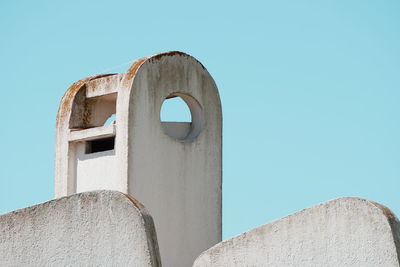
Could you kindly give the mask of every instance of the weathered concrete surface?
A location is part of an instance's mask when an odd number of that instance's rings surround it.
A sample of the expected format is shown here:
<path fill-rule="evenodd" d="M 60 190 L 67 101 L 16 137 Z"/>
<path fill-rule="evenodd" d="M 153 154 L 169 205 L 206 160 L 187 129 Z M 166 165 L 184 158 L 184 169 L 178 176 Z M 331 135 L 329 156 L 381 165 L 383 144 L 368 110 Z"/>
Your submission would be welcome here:
<path fill-rule="evenodd" d="M 61 102 L 57 117 L 57 131 L 55 191 L 57 198 L 83 191 L 100 189 L 117 190 L 132 195 L 144 204 L 154 219 L 158 238 L 163 265 L 167 267 L 186 267 L 191 265 L 196 257 L 203 251 L 221 241 L 222 227 L 222 116 L 220 98 L 214 81 L 203 65 L 194 58 L 182 52 L 167 52 L 140 59 L 131 66 L 126 73 L 95 76 L 78 81 L 68 89 Z M 181 97 L 189 107 L 193 122 L 189 124 L 160 122 L 160 112 L 163 101 L 172 97 Z M 105 136 L 115 138 L 115 149 L 96 153 L 87 153 L 87 140 L 100 139 Z M 112 113 L 116 114 L 115 129 L 102 124 Z"/>
<path fill-rule="evenodd" d="M 116 191 L 95 191 L 65 197 L 9 213 L 0 216 L 0 266 L 161 266 L 154 227 L 151 217 L 140 203 L 130 197 Z"/>
<path fill-rule="evenodd" d="M 318 205 L 254 229 L 218 244 L 200 255 L 194 263 L 195 267 L 206 266 L 336 266 L 380 266 L 384 267 L 399 266 L 399 255 L 395 245 L 399 243 L 399 224 L 396 218 L 388 208 L 368 200 L 356 198 L 341 198 Z"/>

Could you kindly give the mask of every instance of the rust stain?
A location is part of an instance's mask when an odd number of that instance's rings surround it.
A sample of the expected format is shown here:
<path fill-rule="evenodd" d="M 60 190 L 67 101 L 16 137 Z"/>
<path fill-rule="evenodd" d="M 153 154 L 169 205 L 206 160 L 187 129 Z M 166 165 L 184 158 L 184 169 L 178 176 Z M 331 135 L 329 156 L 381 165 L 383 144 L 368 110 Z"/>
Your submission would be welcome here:
<path fill-rule="evenodd" d="M 128 80 L 132 79 L 135 75 L 138 69 L 141 65 L 142 63 L 148 59 L 148 57 L 143 57 L 134 62 L 128 70 L 126 71 L 125 76 L 127 80 Z"/>
<path fill-rule="evenodd" d="M 84 108 L 82 126 L 84 128 L 88 128 L 88 127 L 90 123 L 90 119 L 92 112 L 91 106 L 89 105 L 88 101 L 85 100 L 84 104 Z"/>
<path fill-rule="evenodd" d="M 57 114 L 56 123 L 56 127 L 58 127 L 62 120 L 69 114 L 70 110 L 71 104 L 77 92 L 84 86 L 86 82 L 104 77 L 106 77 L 115 74 L 101 74 L 99 75 L 98 75 L 87 77 L 76 82 L 71 86 L 68 88 L 66 92 L 62 98 L 60 106 Z"/>
<path fill-rule="evenodd" d="M 97 91 L 97 87 L 100 85 L 105 84 L 107 84 L 107 86 L 110 86 L 111 83 L 115 81 L 115 77 L 119 75 L 119 73 L 112 73 L 105 77 L 101 78 L 99 78 L 89 81 L 86 83 L 87 87 L 87 89 L 86 87 L 87 92 L 93 93 Z"/>
<path fill-rule="evenodd" d="M 146 60 L 157 61 L 161 60 L 163 57 L 168 56 L 173 56 L 178 55 L 190 58 L 192 58 L 201 65 L 201 66 L 205 71 L 206 69 L 202 63 L 193 57 L 183 52 L 177 51 L 168 51 L 170 52 L 165 52 L 157 54 L 153 56 L 140 58 L 140 59 L 134 62 L 130 68 L 126 71 L 125 75 L 125 79 L 128 81 L 132 79 L 136 74 L 136 73 L 139 68 Z"/>
<path fill-rule="evenodd" d="M 130 195 L 129 194 L 121 193 L 124 195 L 140 210 L 144 209 L 145 208 L 143 204 L 141 203 L 136 199 Z"/>
<path fill-rule="evenodd" d="M 379 203 L 372 201 L 370 201 L 371 203 L 377 207 L 382 210 L 382 211 L 385 215 L 385 216 L 391 220 L 395 219 L 396 217 L 392 211 L 390 209 L 383 205 Z"/>
<path fill-rule="evenodd" d="M 155 60 L 160 60 L 162 57 L 167 56 L 182 55 L 180 56 L 190 57 L 189 55 L 183 52 L 177 51 L 170 51 L 166 52 L 160 53 L 152 57 L 151 58 Z"/>
<path fill-rule="evenodd" d="M 195 58 L 183 52 L 179 51 L 168 51 L 170 52 L 166 52 L 160 53 L 156 55 L 151 57 L 152 60 L 159 60 L 163 57 L 168 56 L 180 55 L 181 56 L 193 58 L 196 62 L 200 64 L 203 69 L 206 70 L 206 69 L 202 63 Z"/>

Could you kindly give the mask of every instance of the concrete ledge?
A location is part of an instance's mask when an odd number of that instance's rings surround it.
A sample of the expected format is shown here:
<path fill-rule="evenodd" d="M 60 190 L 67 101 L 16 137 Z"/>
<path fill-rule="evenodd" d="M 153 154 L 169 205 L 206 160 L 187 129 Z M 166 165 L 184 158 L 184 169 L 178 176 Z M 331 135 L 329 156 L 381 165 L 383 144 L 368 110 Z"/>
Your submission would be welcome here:
<path fill-rule="evenodd" d="M 131 197 L 115 191 L 92 191 L 78 194 L 54 200 L 6 214 L 0 216 L 0 266 L 152 266 L 161 266 L 155 230 L 152 218 L 140 203 Z"/>
<path fill-rule="evenodd" d="M 256 228 L 218 244 L 203 253 L 196 259 L 194 266 L 386 266 L 399 266 L 398 244 L 400 239 L 399 222 L 392 212 L 387 208 L 377 203 L 358 198 L 340 198 L 301 211 L 281 219 Z"/>
<path fill-rule="evenodd" d="M 91 128 L 80 130 L 74 130 L 69 133 L 69 141 L 87 141 L 102 138 L 110 137 L 115 136 L 116 130 L 115 124 L 110 124 L 110 125 Z"/>

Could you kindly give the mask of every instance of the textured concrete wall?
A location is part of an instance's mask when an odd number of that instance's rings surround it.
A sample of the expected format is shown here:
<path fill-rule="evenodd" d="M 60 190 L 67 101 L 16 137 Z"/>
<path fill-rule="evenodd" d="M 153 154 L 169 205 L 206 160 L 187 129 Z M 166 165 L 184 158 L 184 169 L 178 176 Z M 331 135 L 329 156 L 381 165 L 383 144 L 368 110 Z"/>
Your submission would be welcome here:
<path fill-rule="evenodd" d="M 381 267 L 399 266 L 399 256 L 396 245 L 399 241 L 399 225 L 397 220 L 390 210 L 383 206 L 367 200 L 356 198 L 343 198 L 324 203 L 307 209 L 257 228 L 220 243 L 200 255 L 193 266 L 199 267 L 204 266 L 312 266 L 362 266 Z"/>
<path fill-rule="evenodd" d="M 75 195 L 55 200 L 9 213 L 0 216 L 0 266 L 161 266 L 154 226 L 151 218 L 141 204 L 132 198 L 128 197 L 121 193 L 113 191 L 95 191 Z"/>
<path fill-rule="evenodd" d="M 201 252 L 222 240 L 222 118 L 221 105 L 217 87 L 211 76 L 201 63 L 189 55 L 179 52 L 169 52 L 139 59 L 124 74 L 104 75 L 86 78 L 77 82 L 68 89 L 62 100 L 57 117 L 57 135 L 55 188 L 56 198 L 82 191 L 102 189 L 117 190 L 132 195 L 145 205 L 154 219 L 157 232 L 162 260 L 164 266 L 183 267 L 190 266 Z M 180 97 L 187 103 L 193 119 L 192 123 L 169 123 L 160 121 L 160 112 L 163 101 L 171 97 Z M 87 141 L 104 137 L 115 137 L 115 147 L 112 151 L 87 154 L 84 150 Z M 111 127 L 101 125 L 112 112 L 116 112 L 116 123 Z"/>
<path fill-rule="evenodd" d="M 122 97 L 121 100 L 129 99 L 130 103 L 128 135 L 128 192 L 140 200 L 154 217 L 163 265 L 167 267 L 184 267 L 191 266 L 198 255 L 203 251 L 221 241 L 221 189 L 222 184 L 221 177 L 222 170 L 221 155 L 221 135 L 222 123 L 220 101 L 215 83 L 205 68 L 193 58 L 185 54 L 174 53 L 148 59 L 136 72 L 129 98 Z M 178 92 L 188 104 L 195 120 L 191 127 L 198 125 L 201 129 L 192 129 L 194 135 L 181 140 L 167 135 L 160 119 L 160 110 L 164 99 Z"/>

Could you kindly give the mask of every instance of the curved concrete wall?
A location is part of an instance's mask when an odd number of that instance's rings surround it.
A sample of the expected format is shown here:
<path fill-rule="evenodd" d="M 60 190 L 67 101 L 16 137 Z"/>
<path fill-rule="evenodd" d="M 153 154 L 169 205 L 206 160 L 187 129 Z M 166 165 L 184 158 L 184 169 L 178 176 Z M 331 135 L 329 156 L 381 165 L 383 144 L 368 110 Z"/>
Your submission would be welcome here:
<path fill-rule="evenodd" d="M 399 225 L 396 218 L 389 209 L 381 205 L 364 199 L 354 198 L 342 198 L 318 205 L 254 229 L 218 244 L 200 255 L 195 262 L 194 266 L 291 266 L 380 266 L 384 267 L 399 266 L 398 252 L 396 246 L 399 242 Z"/>
<path fill-rule="evenodd" d="M 0 244 L 1 266 L 161 266 L 158 249 L 156 236 L 152 219 L 141 204 L 132 198 L 121 193 L 113 191 L 92 191 L 58 199 L 9 213 L 0 216 Z"/>

